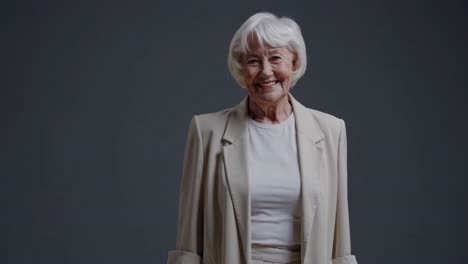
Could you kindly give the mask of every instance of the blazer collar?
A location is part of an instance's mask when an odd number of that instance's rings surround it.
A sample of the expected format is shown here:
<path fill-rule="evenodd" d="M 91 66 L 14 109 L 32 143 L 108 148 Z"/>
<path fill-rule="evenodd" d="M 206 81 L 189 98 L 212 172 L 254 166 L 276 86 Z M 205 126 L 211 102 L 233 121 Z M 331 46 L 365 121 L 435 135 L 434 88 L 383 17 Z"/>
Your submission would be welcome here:
<path fill-rule="evenodd" d="M 324 135 L 310 111 L 310 110 L 297 101 L 290 93 L 289 95 L 289 99 L 292 105 L 294 115 L 296 122 L 296 128 L 297 132 L 303 134 L 315 143 L 317 143 L 323 139 Z M 248 105 L 248 97 L 246 97 L 235 107 L 234 107 L 231 113 L 223 136 L 223 139 L 233 144 L 247 133 Z"/>
<path fill-rule="evenodd" d="M 301 253 L 302 263 L 310 263 L 311 256 L 316 253 L 312 248 L 314 244 L 310 242 L 310 237 L 314 235 L 313 223 L 319 195 L 321 187 L 321 180 L 323 172 L 323 159 L 321 143 L 324 136 L 310 110 L 305 107 L 296 100 L 289 93 L 289 98 L 291 102 L 296 121 L 296 131 L 298 155 L 301 178 L 301 200 L 302 204 L 301 235 Z M 247 108 L 247 97 L 242 100 L 240 104 L 233 108 L 230 114 L 223 137 L 224 143 L 229 142 L 223 145 L 223 157 L 228 188 L 233 202 L 233 207 L 241 241 L 244 263 L 250 264 L 251 247 L 250 226 L 251 217 L 250 190 L 247 165 L 248 139 L 248 134 L 247 125 L 248 121 Z"/>

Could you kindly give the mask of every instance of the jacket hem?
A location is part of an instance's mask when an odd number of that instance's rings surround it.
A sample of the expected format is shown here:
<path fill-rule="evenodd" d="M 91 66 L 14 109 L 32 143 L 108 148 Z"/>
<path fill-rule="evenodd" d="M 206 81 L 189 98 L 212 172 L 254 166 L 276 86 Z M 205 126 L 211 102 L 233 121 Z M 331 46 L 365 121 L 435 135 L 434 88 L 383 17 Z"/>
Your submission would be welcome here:
<path fill-rule="evenodd" d="M 354 255 L 348 255 L 350 256 L 346 256 L 333 259 L 332 260 L 330 263 L 331 264 L 357 264 L 357 261 Z"/>
<path fill-rule="evenodd" d="M 204 262 L 203 261 L 202 257 L 194 253 L 185 251 L 174 250 L 168 252 L 168 257 L 167 264 L 201 264 Z"/>

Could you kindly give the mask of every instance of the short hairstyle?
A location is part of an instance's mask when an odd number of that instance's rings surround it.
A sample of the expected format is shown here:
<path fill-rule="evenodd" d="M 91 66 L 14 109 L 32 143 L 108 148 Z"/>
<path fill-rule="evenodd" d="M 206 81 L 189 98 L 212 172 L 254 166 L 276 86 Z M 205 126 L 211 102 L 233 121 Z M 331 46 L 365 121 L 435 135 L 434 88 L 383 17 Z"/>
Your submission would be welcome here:
<path fill-rule="evenodd" d="M 298 80 L 302 77 L 305 72 L 307 61 L 305 44 L 299 27 L 296 22 L 289 18 L 285 17 L 279 18 L 271 13 L 261 12 L 253 15 L 244 22 L 234 35 L 230 44 L 228 56 L 228 68 L 232 76 L 241 87 L 245 87 L 240 60 L 243 54 L 250 50 L 250 40 L 254 34 L 258 40 L 258 44 L 263 48 L 265 44 L 274 47 L 286 46 L 295 56 L 296 64 L 296 68 L 292 75 L 292 82 L 291 87 L 295 85 Z"/>

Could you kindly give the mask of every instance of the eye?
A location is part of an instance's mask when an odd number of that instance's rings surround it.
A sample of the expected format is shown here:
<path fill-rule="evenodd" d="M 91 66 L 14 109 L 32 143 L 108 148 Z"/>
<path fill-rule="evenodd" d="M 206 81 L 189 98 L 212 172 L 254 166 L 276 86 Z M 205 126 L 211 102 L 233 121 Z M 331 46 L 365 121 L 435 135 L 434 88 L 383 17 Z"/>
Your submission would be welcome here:
<path fill-rule="evenodd" d="M 248 63 L 250 65 L 259 63 L 259 60 L 255 58 L 251 58 L 253 59 L 248 59 L 247 61 L 247 65 Z"/>
<path fill-rule="evenodd" d="M 274 62 L 277 62 L 281 60 L 282 58 L 279 56 L 272 56 L 270 60 Z"/>

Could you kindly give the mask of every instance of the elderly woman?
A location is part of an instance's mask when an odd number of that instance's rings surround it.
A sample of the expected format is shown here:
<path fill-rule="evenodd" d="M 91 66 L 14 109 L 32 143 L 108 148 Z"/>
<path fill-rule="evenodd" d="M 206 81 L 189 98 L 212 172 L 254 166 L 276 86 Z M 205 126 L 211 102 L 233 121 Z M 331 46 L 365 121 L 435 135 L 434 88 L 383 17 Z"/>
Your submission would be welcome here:
<path fill-rule="evenodd" d="M 238 105 L 233 108 L 213 113 L 193 116 L 189 128 L 185 152 L 184 167 L 180 190 L 178 231 L 176 249 L 168 253 L 168 264 L 245 264 L 268 263 L 349 264 L 358 263 L 351 253 L 347 195 L 347 147 L 344 121 L 331 115 L 307 108 L 298 102 L 289 92 L 306 70 L 306 50 L 299 26 L 290 18 L 280 18 L 268 13 L 258 13 L 249 18 L 233 36 L 228 55 L 228 66 L 231 73 L 240 86 L 247 89 L 247 97 Z"/>

